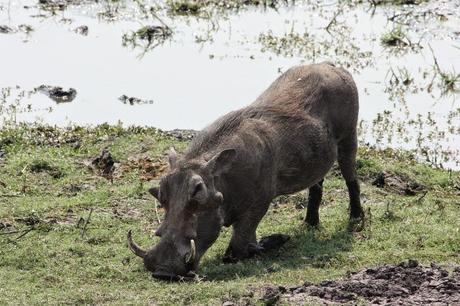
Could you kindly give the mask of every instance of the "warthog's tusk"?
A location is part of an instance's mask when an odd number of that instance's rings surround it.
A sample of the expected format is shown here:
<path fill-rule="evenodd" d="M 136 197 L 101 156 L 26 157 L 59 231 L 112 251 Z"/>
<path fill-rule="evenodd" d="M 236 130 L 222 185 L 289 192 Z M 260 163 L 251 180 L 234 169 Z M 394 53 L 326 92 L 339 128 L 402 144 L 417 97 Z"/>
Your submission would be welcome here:
<path fill-rule="evenodd" d="M 142 258 L 144 258 L 146 255 L 146 251 L 142 250 L 132 239 L 132 235 L 131 230 L 129 230 L 127 235 L 128 245 L 132 252 L 138 256 Z"/>
<path fill-rule="evenodd" d="M 194 239 L 191 239 L 190 242 L 190 253 L 187 254 L 185 258 L 186 265 L 187 264 L 191 263 L 195 260 L 196 252 L 196 248 Z"/>

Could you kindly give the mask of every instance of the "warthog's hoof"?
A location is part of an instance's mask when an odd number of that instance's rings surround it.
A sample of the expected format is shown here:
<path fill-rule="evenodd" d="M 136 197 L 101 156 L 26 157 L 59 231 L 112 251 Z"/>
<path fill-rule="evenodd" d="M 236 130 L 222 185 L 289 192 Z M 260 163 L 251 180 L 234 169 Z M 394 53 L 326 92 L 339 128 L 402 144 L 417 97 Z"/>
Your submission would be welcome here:
<path fill-rule="evenodd" d="M 256 255 L 262 254 L 269 251 L 276 250 L 282 247 L 290 238 L 290 236 L 282 234 L 275 234 L 267 236 L 261 238 L 258 243 L 249 243 L 244 253 L 243 252 L 239 253 L 235 252 L 231 247 L 228 248 L 223 258 L 223 263 L 234 263 L 239 261 L 243 259 L 250 258 Z"/>
<path fill-rule="evenodd" d="M 272 234 L 274 235 L 266 236 L 264 237 L 259 240 L 259 247 L 263 249 L 262 250 L 263 252 L 272 250 L 276 250 L 280 248 L 289 240 L 290 240 L 290 236 L 283 234 Z"/>
<path fill-rule="evenodd" d="M 360 216 L 355 218 L 351 217 L 350 216 L 348 227 L 348 231 L 355 232 L 359 232 L 363 230 L 367 221 L 367 219 L 364 213 L 364 211 Z"/>

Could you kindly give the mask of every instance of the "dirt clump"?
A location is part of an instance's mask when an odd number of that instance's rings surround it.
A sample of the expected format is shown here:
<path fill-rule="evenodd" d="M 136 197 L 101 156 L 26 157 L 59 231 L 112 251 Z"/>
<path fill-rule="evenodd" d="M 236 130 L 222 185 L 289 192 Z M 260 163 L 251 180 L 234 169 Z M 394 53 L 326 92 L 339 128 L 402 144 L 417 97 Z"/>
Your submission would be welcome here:
<path fill-rule="evenodd" d="M 104 148 L 101 152 L 99 156 L 95 157 L 91 162 L 91 166 L 98 171 L 101 176 L 107 178 L 105 179 L 113 180 L 113 173 L 115 169 L 115 163 L 113 158 L 111 154 L 107 148 Z"/>
<path fill-rule="evenodd" d="M 422 185 L 415 181 L 402 175 L 399 174 L 383 171 L 376 173 L 374 181 L 373 179 L 372 185 L 383 188 L 391 192 L 397 193 L 401 195 L 407 195 L 412 196 L 414 195 L 427 189 Z"/>
<path fill-rule="evenodd" d="M 344 304 L 354 305 L 363 301 L 372 305 L 458 305 L 460 301 L 460 266 L 454 267 L 452 274 L 434 263 L 429 266 L 422 266 L 415 260 L 409 260 L 396 265 L 385 265 L 374 268 L 367 268 L 357 272 L 350 272 L 340 280 L 328 280 L 315 284 L 307 282 L 302 285 L 289 287 L 277 286 L 266 286 L 262 299 L 267 305 L 267 296 L 279 296 L 279 301 L 291 304 L 304 304 L 315 301 L 325 305 Z"/>
<path fill-rule="evenodd" d="M 126 162 L 122 162 L 115 176 L 120 177 L 129 172 L 137 169 L 139 173 L 140 180 L 145 181 L 150 181 L 155 179 L 159 179 L 162 175 L 168 168 L 168 164 L 166 161 L 159 159 L 152 159 L 146 156 L 142 156 L 140 157 L 130 157 Z"/>

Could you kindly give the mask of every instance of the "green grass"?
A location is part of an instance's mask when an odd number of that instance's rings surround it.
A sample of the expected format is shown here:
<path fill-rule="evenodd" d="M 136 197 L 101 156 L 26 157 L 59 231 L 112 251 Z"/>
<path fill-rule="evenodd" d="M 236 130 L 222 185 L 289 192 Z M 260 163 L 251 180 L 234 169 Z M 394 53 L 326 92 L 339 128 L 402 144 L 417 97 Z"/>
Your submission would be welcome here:
<path fill-rule="evenodd" d="M 347 191 L 337 169 L 333 169 L 325 180 L 323 205 L 320 210 L 321 228 L 313 232 L 301 225 L 306 211 L 295 209 L 295 204 L 301 202 L 301 194 L 280 198 L 264 218 L 258 230 L 259 237 L 277 232 L 291 235 L 291 239 L 282 250 L 257 258 L 235 264 L 223 265 L 221 259 L 231 234 L 231 229 L 224 229 L 219 238 L 202 260 L 200 274 L 207 276 L 208 280 L 195 283 L 167 283 L 154 280 L 144 268 L 141 261 L 129 251 L 126 245 L 126 233 L 131 228 L 139 244 L 147 248 L 157 241 L 153 234 L 158 225 L 152 200 L 145 190 L 155 182 L 142 182 L 138 168 L 131 161 L 147 155 L 153 160 L 162 159 L 170 145 L 183 152 L 187 144 L 168 137 L 152 128 L 126 128 L 105 125 L 92 128 L 55 129 L 50 127 L 22 125 L 14 128 L 5 128 L 0 131 L 0 150 L 6 154 L 0 161 L 0 305 L 125 304 L 176 304 L 217 305 L 225 301 L 260 303 L 258 289 L 266 284 L 296 284 L 340 277 L 351 270 L 414 258 L 426 264 L 436 262 L 443 265 L 460 263 L 460 228 L 459 173 L 436 169 L 414 162 L 407 153 L 388 150 L 382 152 L 362 147 L 359 152 L 358 172 L 362 182 L 362 199 L 369 218 L 364 230 L 354 234 L 347 230 Z M 375 176 L 380 170 L 396 174 L 426 186 L 427 195 L 405 196 L 371 185 Z M 90 169 L 86 164 L 107 146 L 117 163 L 113 184 Z M 92 208 L 92 215 L 85 232 L 81 229 Z"/>
<path fill-rule="evenodd" d="M 389 31 L 383 34 L 381 38 L 381 44 L 385 46 L 396 47 L 404 47 L 410 45 L 410 41 L 408 39 L 407 34 L 403 29 L 401 26 L 396 26 L 396 27 Z"/>

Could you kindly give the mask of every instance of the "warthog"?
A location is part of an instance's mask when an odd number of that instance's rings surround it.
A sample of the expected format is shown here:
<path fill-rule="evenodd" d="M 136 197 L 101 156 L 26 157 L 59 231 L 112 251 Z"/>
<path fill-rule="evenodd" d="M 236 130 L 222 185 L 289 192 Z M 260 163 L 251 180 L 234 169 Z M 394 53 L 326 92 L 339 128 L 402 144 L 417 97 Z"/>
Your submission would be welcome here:
<path fill-rule="evenodd" d="M 185 153 L 181 157 L 173 150 L 169 153 L 170 172 L 160 180 L 160 185 L 149 190 L 158 200 L 165 209 L 165 218 L 155 234 L 161 237 L 160 242 L 150 250 L 144 251 L 132 241 L 131 232 L 128 233 L 128 243 L 134 253 L 143 258 L 145 266 L 156 277 L 162 279 L 174 279 L 188 275 L 197 270 L 200 259 L 217 238 L 222 226 L 233 226 L 233 235 L 224 257 L 228 260 L 237 260 L 249 257 L 260 251 L 256 238 L 256 230 L 270 203 L 277 196 L 297 192 L 309 187 L 308 206 L 305 221 L 309 226 L 317 226 L 319 222 L 318 211 L 322 196 L 322 185 L 323 179 L 336 159 L 347 185 L 350 199 L 350 219 L 355 220 L 364 217 L 360 201 L 360 190 L 356 175 L 358 95 L 354 81 L 348 72 L 329 63 L 316 64 L 293 67 L 283 74 L 252 104 L 223 116 L 200 132 L 191 142 Z"/>

